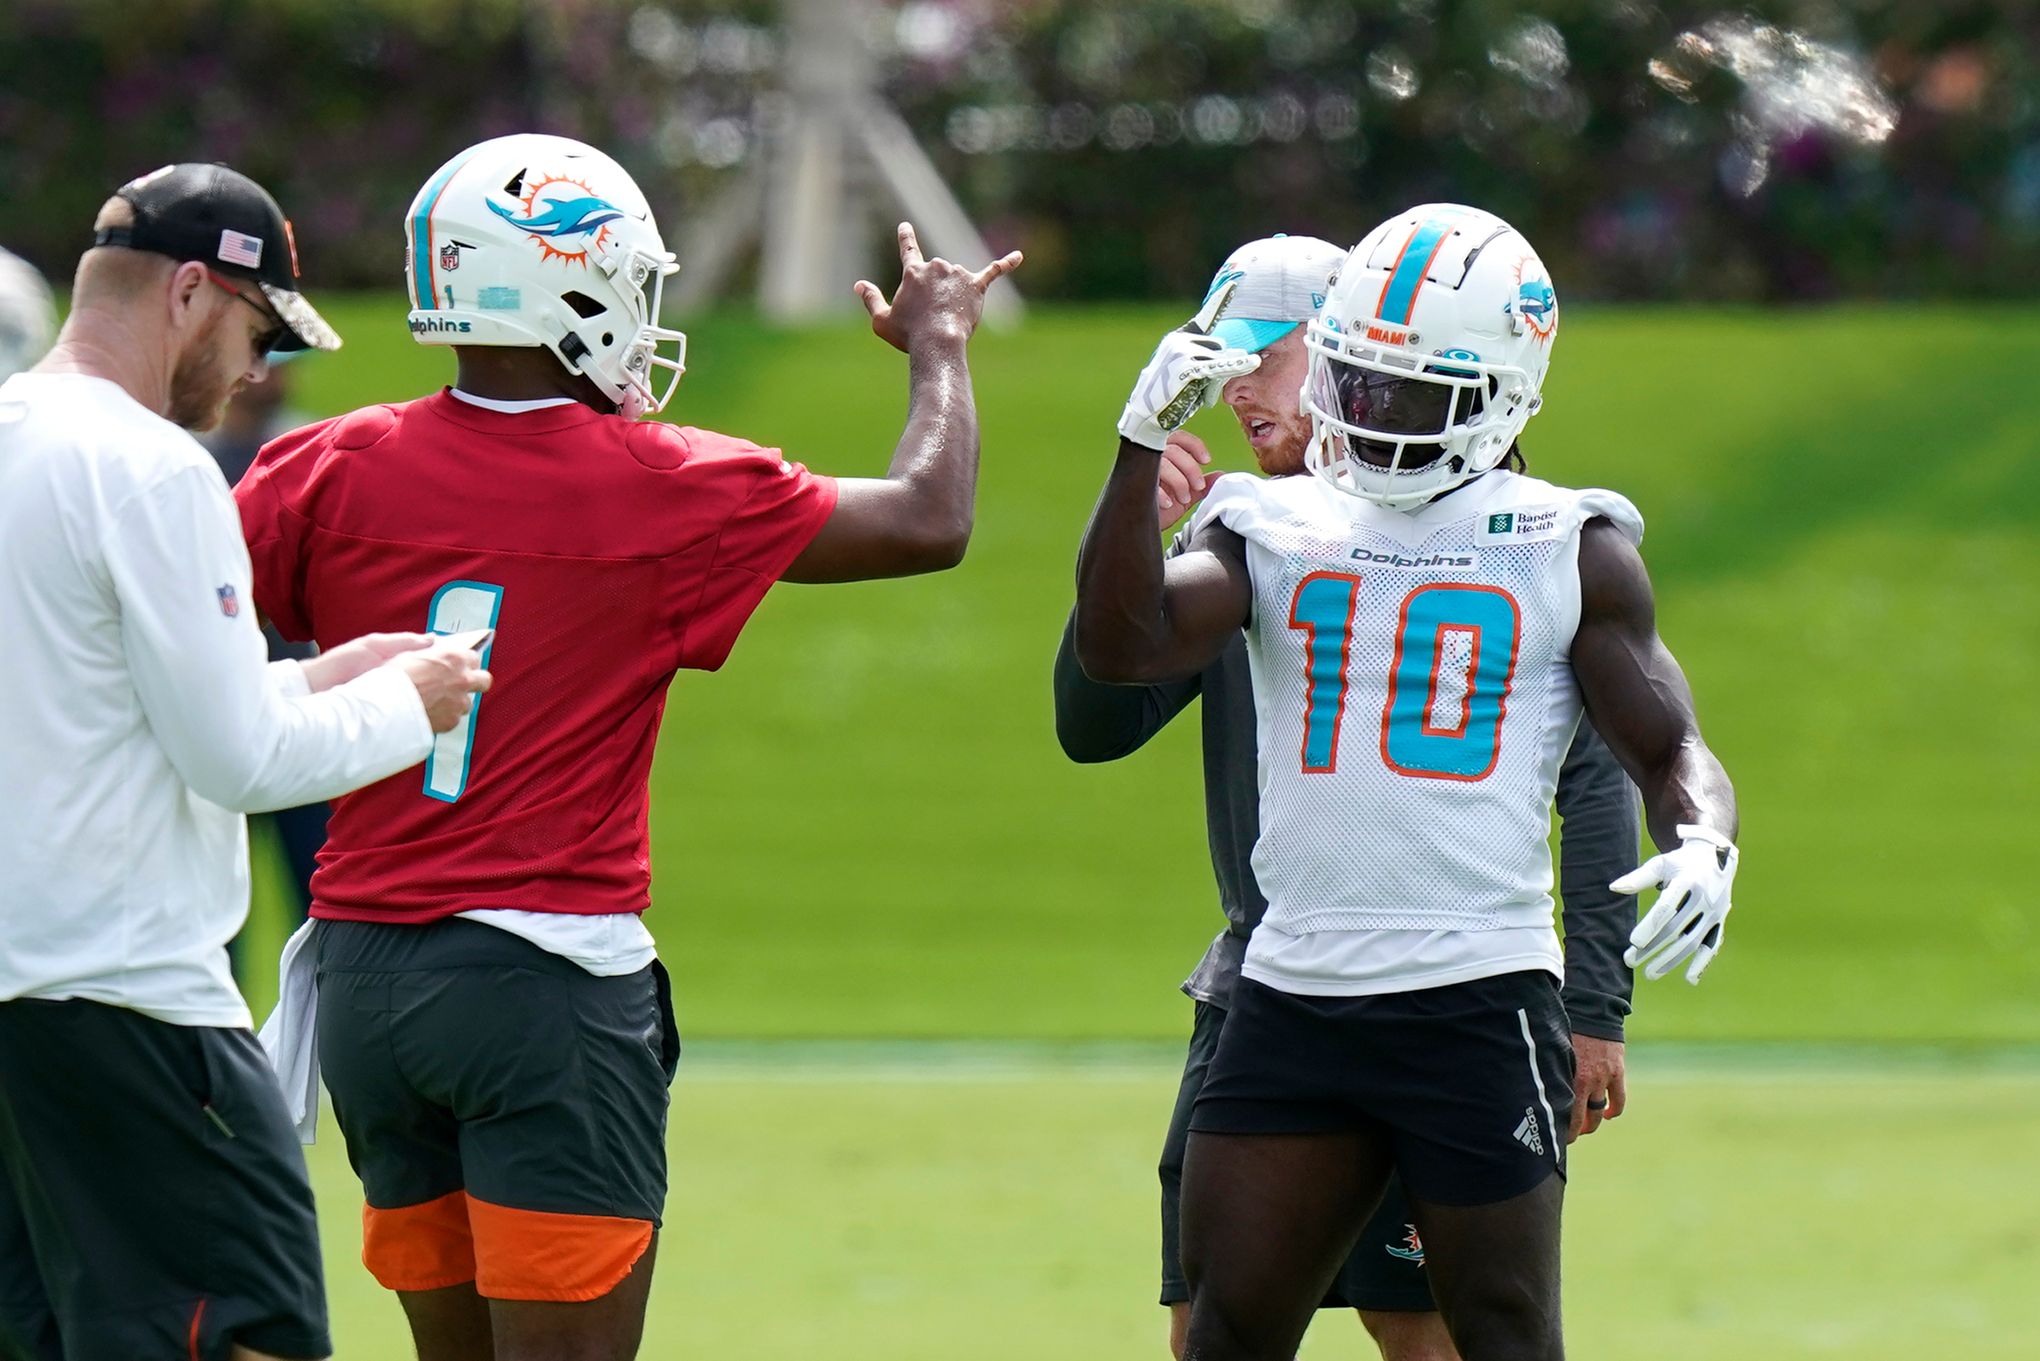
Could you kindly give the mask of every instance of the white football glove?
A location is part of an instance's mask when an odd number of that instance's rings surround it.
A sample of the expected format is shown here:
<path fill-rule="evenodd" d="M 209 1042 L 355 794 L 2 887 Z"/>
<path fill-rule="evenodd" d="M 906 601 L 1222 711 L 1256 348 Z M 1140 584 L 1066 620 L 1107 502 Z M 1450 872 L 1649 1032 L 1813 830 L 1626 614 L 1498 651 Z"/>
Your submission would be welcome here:
<path fill-rule="evenodd" d="M 1658 980 L 1690 956 L 1692 962 L 1684 975 L 1688 984 L 1696 984 L 1720 949 L 1739 853 L 1733 842 L 1712 828 L 1684 823 L 1675 828 L 1682 842 L 1676 850 L 1656 856 L 1610 884 L 1612 891 L 1633 895 L 1650 886 L 1661 890 L 1654 906 L 1633 931 L 1624 959 L 1631 968 L 1654 955 L 1644 972 L 1647 979 Z"/>
<path fill-rule="evenodd" d="M 1198 411 L 1216 402 L 1226 380 L 1256 370 L 1261 357 L 1229 347 L 1207 334 L 1230 301 L 1237 284 L 1234 280 L 1212 294 L 1194 317 L 1182 327 L 1165 335 L 1137 380 L 1117 426 L 1122 438 L 1158 452 L 1164 448 L 1168 436 Z"/>

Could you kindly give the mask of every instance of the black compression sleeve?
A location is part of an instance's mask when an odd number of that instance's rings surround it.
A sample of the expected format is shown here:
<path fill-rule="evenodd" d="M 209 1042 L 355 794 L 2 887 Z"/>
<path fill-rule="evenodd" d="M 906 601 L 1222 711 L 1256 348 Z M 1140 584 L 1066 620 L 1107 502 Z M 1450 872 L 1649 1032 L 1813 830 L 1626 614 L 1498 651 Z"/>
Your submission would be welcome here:
<path fill-rule="evenodd" d="M 1091 680 L 1081 671 L 1074 654 L 1074 615 L 1066 625 L 1054 663 L 1053 686 L 1056 731 L 1064 752 L 1074 761 L 1092 763 L 1119 759 L 1139 749 L 1199 693 L 1201 676 L 1155 685 L 1112 685 Z"/>
<path fill-rule="evenodd" d="M 1563 999 L 1573 1032 L 1621 1042 L 1633 992 L 1633 973 L 1621 959 L 1637 919 L 1635 898 L 1614 893 L 1607 885 L 1636 866 L 1642 830 L 1637 791 L 1590 723 L 1584 719 L 1560 773 L 1555 804 L 1563 822 L 1560 871 L 1566 974 Z"/>

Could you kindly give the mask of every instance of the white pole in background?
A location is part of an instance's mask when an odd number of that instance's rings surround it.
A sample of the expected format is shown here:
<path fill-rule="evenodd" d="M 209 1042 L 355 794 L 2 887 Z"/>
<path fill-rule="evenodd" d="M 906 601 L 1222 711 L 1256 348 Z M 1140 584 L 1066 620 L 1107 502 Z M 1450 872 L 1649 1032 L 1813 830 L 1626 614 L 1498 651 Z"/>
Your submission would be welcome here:
<path fill-rule="evenodd" d="M 902 119 L 882 98 L 869 32 L 880 12 L 870 0 L 784 0 L 787 80 L 782 94 L 760 101 L 759 158 L 706 212 L 679 225 L 676 248 L 683 266 L 673 294 L 681 307 L 697 306 L 721 292 L 751 245 L 760 248 L 759 305 L 775 320 L 796 321 L 839 315 L 857 305 L 849 286 L 867 271 L 867 247 L 876 238 L 875 201 L 883 201 L 898 217 L 914 223 L 925 249 L 976 269 L 992 259 L 990 248 Z M 1024 306 L 1009 281 L 990 292 L 985 312 L 994 323 L 1017 320 Z M 892 275 L 882 270 L 874 280 L 890 287 Z"/>

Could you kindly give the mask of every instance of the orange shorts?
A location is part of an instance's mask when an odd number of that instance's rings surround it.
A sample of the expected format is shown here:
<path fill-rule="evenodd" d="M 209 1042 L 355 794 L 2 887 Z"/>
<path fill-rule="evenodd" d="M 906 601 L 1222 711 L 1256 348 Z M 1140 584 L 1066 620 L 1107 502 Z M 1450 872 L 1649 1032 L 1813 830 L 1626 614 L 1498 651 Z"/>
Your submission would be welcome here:
<path fill-rule="evenodd" d="M 473 1281 L 480 1295 L 492 1299 L 538 1301 L 585 1301 L 605 1296 L 625 1278 L 649 1245 L 655 1225 L 642 1219 L 532 1211 L 500 1206 L 456 1192 L 422 1204 L 392 1209 L 364 1206 L 364 1265 L 384 1287 L 399 1291 L 432 1290 Z"/>

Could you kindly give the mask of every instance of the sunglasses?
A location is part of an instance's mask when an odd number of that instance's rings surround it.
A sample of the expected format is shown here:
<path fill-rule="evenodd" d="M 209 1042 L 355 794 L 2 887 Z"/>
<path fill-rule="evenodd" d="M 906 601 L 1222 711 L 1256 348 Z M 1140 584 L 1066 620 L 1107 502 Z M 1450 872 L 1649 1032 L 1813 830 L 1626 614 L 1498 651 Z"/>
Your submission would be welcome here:
<path fill-rule="evenodd" d="M 213 283 L 256 311 L 270 325 L 251 339 L 251 345 L 257 358 L 266 358 L 284 338 L 286 328 L 282 320 L 265 304 L 237 288 L 232 281 L 207 267 L 205 272 Z"/>

